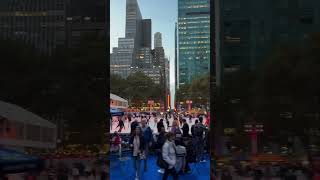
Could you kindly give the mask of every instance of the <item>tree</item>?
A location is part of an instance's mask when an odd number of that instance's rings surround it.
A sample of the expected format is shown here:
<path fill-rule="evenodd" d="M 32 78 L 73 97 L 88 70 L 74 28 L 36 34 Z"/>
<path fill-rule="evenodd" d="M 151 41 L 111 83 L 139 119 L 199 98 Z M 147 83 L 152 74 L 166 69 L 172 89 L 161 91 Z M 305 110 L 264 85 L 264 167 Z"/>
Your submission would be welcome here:
<path fill-rule="evenodd" d="M 320 64 L 318 60 L 320 56 L 319 50 L 320 44 L 320 39 L 318 34 L 314 34 L 300 46 L 301 45 L 283 47 L 275 52 L 270 58 L 270 60 L 262 67 L 260 75 L 256 85 L 259 90 L 259 95 L 263 103 L 264 104 L 259 103 L 260 107 L 265 109 L 269 112 L 269 122 L 270 118 L 274 119 L 270 125 L 279 127 L 280 128 L 288 127 L 304 129 L 300 127 L 302 126 L 306 127 L 318 124 L 310 119 L 306 119 L 305 114 L 318 111 L 319 103 L 318 99 L 320 90 L 320 86 L 318 82 L 318 78 L 320 74 Z M 282 112 L 292 112 L 293 116 L 292 119 L 288 118 L 280 118 L 279 115 Z M 304 120 L 308 120 L 301 123 Z"/>
<path fill-rule="evenodd" d="M 190 97 L 194 102 L 194 104 L 202 105 L 206 105 L 209 103 L 210 83 L 210 78 L 209 74 L 205 74 L 196 79 L 193 80 L 190 86 Z"/>

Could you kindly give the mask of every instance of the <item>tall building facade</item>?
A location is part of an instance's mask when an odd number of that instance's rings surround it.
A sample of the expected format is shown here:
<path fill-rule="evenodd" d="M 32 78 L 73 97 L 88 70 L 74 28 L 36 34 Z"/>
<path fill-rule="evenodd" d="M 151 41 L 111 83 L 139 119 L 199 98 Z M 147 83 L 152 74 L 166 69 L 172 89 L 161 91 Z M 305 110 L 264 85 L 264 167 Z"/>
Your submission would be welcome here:
<path fill-rule="evenodd" d="M 123 78 L 127 78 L 130 75 L 132 62 L 134 49 L 134 39 L 132 38 L 119 38 L 118 41 L 118 47 L 113 48 L 113 51 L 111 55 L 110 53 L 110 73 L 119 75 Z"/>
<path fill-rule="evenodd" d="M 119 37 L 119 41 L 118 48 L 114 48 L 112 54 L 110 54 L 111 64 L 110 62 L 111 73 L 118 74 L 122 76 L 123 78 L 127 78 L 131 73 L 138 71 L 146 71 L 149 75 L 153 72 L 156 72 L 155 78 L 159 73 L 154 70 L 150 70 L 153 65 L 153 58 L 151 49 L 152 27 L 152 23 L 151 19 L 142 19 L 140 9 L 137 0 L 126 0 L 126 15 L 125 38 L 120 38 Z M 123 41 L 127 41 L 126 43 L 120 44 L 120 39 Z"/>
<path fill-rule="evenodd" d="M 35 47 L 41 53 L 45 55 L 51 55 L 57 47 L 64 47 L 66 37 L 65 30 L 66 8 L 66 0 L 45 1 L 31 0 L 27 1 L 17 0 L 0 0 L 0 36 L 6 39 L 21 40 Z"/>
<path fill-rule="evenodd" d="M 162 47 L 162 34 L 160 32 L 156 32 L 154 35 L 154 48 L 161 47 Z"/>
<path fill-rule="evenodd" d="M 221 86 L 226 75 L 234 72 L 241 71 L 255 70 L 257 66 L 264 62 L 275 47 L 286 46 L 285 44 L 300 44 L 307 37 L 309 33 L 319 31 L 320 21 L 320 1 L 312 0 L 276 0 L 278 1 L 262 0 L 257 1 L 251 0 L 244 1 L 232 0 L 217 0 L 216 3 L 215 19 L 216 23 L 216 58 L 217 64 L 216 68 L 217 78 L 217 86 Z"/>
<path fill-rule="evenodd" d="M 178 88 L 179 81 L 178 76 L 179 78 L 178 73 L 178 46 L 177 41 L 178 41 L 177 37 L 178 39 L 177 32 L 177 23 L 175 23 L 175 55 L 174 66 L 175 70 L 174 68 L 175 80 L 175 90 L 179 89 Z"/>
<path fill-rule="evenodd" d="M 66 44 L 68 48 L 77 48 L 81 39 L 83 36 L 92 35 L 103 37 L 105 36 L 106 29 L 105 25 L 106 19 L 106 15 L 105 11 L 106 5 L 106 1 L 96 0 L 66 0 L 67 4 L 66 17 L 66 28 L 67 40 Z"/>
<path fill-rule="evenodd" d="M 135 57 L 137 56 L 138 52 L 137 52 L 141 46 L 141 22 L 142 18 L 139 6 L 137 0 L 126 0 L 126 11 L 125 34 L 125 38 L 119 38 L 118 43 L 118 47 L 114 48 L 112 53 L 110 55 L 110 73 L 119 75 L 123 78 L 127 78 L 130 74 L 132 69 L 131 67 L 137 65 Z"/>
<path fill-rule="evenodd" d="M 131 38 L 135 39 L 135 48 L 137 48 L 137 50 L 140 46 L 141 38 L 141 23 L 142 17 L 139 6 L 137 0 L 127 0 L 126 3 L 126 18 L 125 33 L 125 37 L 127 38 Z"/>
<path fill-rule="evenodd" d="M 142 72 L 146 75 L 152 79 L 155 84 L 160 84 L 161 82 L 161 78 L 160 69 L 159 67 L 153 66 L 154 67 L 146 68 L 140 68 L 132 67 L 131 73 Z"/>
<path fill-rule="evenodd" d="M 143 47 L 136 51 L 135 58 L 135 62 L 133 66 L 133 67 L 144 68 L 149 68 L 153 66 L 152 61 L 153 61 L 153 57 L 151 53 L 151 49 L 148 47 Z"/>
<path fill-rule="evenodd" d="M 189 84 L 196 77 L 203 74 L 209 73 L 210 69 L 210 0 L 178 0 L 178 58 L 179 85 Z"/>
<path fill-rule="evenodd" d="M 141 22 L 142 29 L 141 27 L 142 33 L 142 40 L 141 47 L 146 47 L 150 49 L 151 49 L 151 43 L 152 39 L 151 41 L 152 35 L 152 26 L 151 19 L 143 19 Z"/>

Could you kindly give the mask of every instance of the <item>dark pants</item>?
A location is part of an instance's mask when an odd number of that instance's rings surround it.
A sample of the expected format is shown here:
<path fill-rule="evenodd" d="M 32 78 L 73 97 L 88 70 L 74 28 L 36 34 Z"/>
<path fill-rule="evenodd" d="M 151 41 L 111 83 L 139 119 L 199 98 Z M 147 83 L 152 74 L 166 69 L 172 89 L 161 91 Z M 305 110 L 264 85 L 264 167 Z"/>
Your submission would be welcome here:
<path fill-rule="evenodd" d="M 174 180 L 178 180 L 178 175 L 175 169 L 176 168 L 172 168 L 170 169 L 165 169 L 165 170 L 162 180 L 167 180 L 169 175 L 171 174 L 172 175 Z"/>

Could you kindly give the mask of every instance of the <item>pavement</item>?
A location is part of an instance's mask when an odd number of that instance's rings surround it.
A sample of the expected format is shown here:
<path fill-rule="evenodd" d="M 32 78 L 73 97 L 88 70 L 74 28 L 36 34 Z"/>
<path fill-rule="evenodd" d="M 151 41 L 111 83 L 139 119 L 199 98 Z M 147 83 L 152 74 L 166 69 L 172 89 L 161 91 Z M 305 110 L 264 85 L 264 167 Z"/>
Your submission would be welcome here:
<path fill-rule="evenodd" d="M 111 160 L 110 165 L 110 180 L 134 180 L 135 174 L 133 164 L 131 157 L 127 157 L 130 158 L 126 161 L 122 162 L 116 159 L 115 160 Z M 195 164 L 190 164 L 190 168 L 192 169 L 192 172 L 188 174 L 178 176 L 180 180 L 209 180 L 210 178 L 210 163 L 209 158 L 206 162 Z M 152 179 L 157 180 L 161 180 L 163 175 L 158 172 L 159 168 L 156 164 L 156 157 L 154 156 L 150 156 L 147 163 L 148 163 L 148 169 L 145 173 L 143 170 L 143 162 L 141 162 L 141 179 L 139 180 L 150 180 Z"/>

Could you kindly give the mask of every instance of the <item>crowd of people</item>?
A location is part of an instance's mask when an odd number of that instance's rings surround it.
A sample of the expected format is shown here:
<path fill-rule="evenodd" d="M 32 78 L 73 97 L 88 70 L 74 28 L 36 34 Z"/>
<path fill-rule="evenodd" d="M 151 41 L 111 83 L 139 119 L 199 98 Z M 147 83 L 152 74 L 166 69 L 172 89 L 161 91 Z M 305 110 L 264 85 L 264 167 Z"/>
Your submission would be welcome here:
<path fill-rule="evenodd" d="M 109 175 L 108 170 L 108 166 L 106 162 L 100 162 L 96 160 L 87 160 L 83 161 L 71 160 L 73 161 L 67 160 L 57 160 L 54 162 L 50 160 L 47 164 L 43 169 L 39 171 L 35 170 L 17 174 L 9 174 L 5 175 L 3 174 L 0 178 L 2 180 L 12 180 L 10 179 L 19 180 L 79 180 L 84 179 L 91 180 L 106 180 Z"/>
<path fill-rule="evenodd" d="M 157 165 L 161 168 L 157 171 L 163 174 L 163 180 L 167 179 L 169 175 L 173 176 L 173 179 L 178 179 L 179 174 L 192 172 L 188 163 L 196 163 L 205 161 L 205 147 L 209 147 L 207 145 L 208 128 L 203 121 L 203 116 L 198 116 L 194 123 L 191 127 L 186 121 L 192 119 L 186 116 L 180 116 L 173 114 L 167 114 L 159 118 L 155 115 L 149 115 L 129 116 L 127 117 L 130 122 L 130 137 L 129 144 L 132 152 L 133 166 L 135 170 L 135 180 L 141 179 L 140 170 L 143 162 L 143 170 L 148 172 L 148 159 L 151 151 L 157 155 Z M 123 124 L 121 118 L 119 118 L 119 131 L 114 133 L 112 140 L 112 146 L 119 150 L 119 154 L 121 157 L 121 138 L 118 132 L 121 132 Z M 154 119 L 153 128 L 149 127 L 150 119 Z M 173 118 L 173 120 L 170 124 L 168 118 Z M 156 132 L 152 130 L 156 128 Z M 195 144 L 198 148 L 194 148 Z"/>
<path fill-rule="evenodd" d="M 312 168 L 310 166 L 296 165 L 276 165 L 267 164 L 263 165 L 259 165 L 253 166 L 253 167 L 249 165 L 245 166 L 236 165 L 232 166 L 228 166 L 218 170 L 218 172 L 215 176 L 222 180 L 226 180 L 250 178 L 254 180 L 260 180 L 264 179 L 269 180 L 273 179 L 294 180 L 305 180 L 314 179 L 313 176 Z"/>

